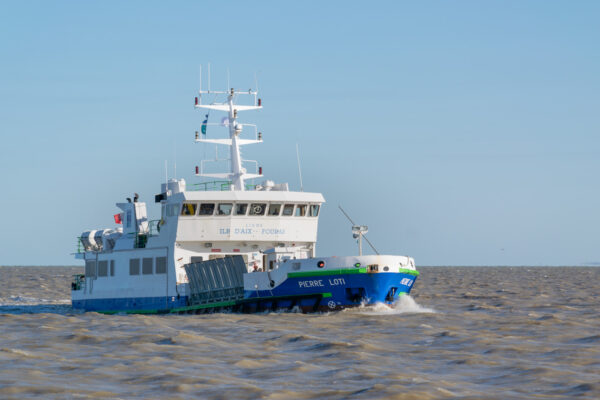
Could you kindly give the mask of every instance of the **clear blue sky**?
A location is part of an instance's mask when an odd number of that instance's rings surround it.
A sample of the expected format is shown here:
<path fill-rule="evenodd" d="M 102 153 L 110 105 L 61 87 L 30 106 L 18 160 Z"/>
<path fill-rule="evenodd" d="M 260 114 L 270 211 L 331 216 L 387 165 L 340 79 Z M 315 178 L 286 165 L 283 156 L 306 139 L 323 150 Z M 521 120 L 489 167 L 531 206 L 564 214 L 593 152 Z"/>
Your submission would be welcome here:
<path fill-rule="evenodd" d="M 244 148 L 245 157 L 260 160 L 268 178 L 299 188 L 294 145 L 300 145 L 305 190 L 322 192 L 327 200 L 320 221 L 318 255 L 355 254 L 356 248 L 347 222 L 336 207 L 341 203 L 357 222 L 370 225 L 369 236 L 380 252 L 415 256 L 418 265 L 578 265 L 600 262 L 600 1 L 317 2 L 155 2 L 5 1 L 0 7 L 0 168 L 2 224 L 0 231 L 0 265 L 71 265 L 77 237 L 83 230 L 114 226 L 115 203 L 137 191 L 149 203 L 152 217 L 159 212 L 152 202 L 164 177 L 164 160 L 168 160 L 171 171 L 177 153 L 177 176 L 194 183 L 193 169 L 202 155 L 202 147 L 191 143 L 203 116 L 191 106 L 198 86 L 198 65 L 212 63 L 212 88 L 225 87 L 229 67 L 232 87 L 251 88 L 257 73 L 265 110 L 241 114 L 245 121 L 259 123 L 266 144 Z"/>

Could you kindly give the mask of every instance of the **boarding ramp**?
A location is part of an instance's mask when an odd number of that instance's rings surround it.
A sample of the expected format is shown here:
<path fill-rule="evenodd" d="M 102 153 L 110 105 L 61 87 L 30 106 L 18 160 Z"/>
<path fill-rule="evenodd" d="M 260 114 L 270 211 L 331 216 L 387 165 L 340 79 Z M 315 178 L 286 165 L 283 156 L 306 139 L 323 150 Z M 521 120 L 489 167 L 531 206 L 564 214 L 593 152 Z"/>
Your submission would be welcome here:
<path fill-rule="evenodd" d="M 243 299 L 244 292 L 243 281 L 243 274 L 247 272 L 247 268 L 242 256 L 235 256 L 216 259 L 187 264 L 184 267 L 188 277 L 190 293 L 189 299 L 190 305 L 206 304 Z"/>

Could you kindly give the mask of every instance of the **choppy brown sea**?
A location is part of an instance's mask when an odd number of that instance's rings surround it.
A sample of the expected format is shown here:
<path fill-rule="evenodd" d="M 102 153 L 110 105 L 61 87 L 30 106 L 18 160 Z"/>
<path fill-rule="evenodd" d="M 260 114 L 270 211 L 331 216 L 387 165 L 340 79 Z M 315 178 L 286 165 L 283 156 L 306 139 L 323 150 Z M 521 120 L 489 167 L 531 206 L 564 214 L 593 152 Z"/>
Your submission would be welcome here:
<path fill-rule="evenodd" d="M 69 291 L 70 275 L 81 269 L 64 267 L 0 267 L 0 399 L 57 398 L 187 399 L 192 398 L 227 399 L 541 399 L 600 398 L 600 268 L 558 267 L 423 267 L 412 293 L 392 308 L 382 305 L 325 314 L 273 313 L 253 315 L 222 313 L 203 315 L 107 315 L 75 312 L 70 308 Z"/>

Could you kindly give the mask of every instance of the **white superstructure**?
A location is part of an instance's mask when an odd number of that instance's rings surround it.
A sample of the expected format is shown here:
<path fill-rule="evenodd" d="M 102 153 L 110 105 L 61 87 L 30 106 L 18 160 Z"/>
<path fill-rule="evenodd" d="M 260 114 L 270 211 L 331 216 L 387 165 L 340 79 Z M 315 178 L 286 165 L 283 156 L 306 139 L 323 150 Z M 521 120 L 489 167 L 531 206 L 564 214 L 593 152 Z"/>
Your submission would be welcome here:
<path fill-rule="evenodd" d="M 135 302 L 142 298 L 157 298 L 169 309 L 187 294 L 187 278 L 184 265 L 231 255 L 242 255 L 249 271 L 273 269 L 274 263 L 288 259 L 313 257 L 315 253 L 319 211 L 325 200 L 320 193 L 296 192 L 288 190 L 288 185 L 265 181 L 257 185 L 248 185 L 249 180 L 262 178 L 261 171 L 248 173 L 240 154 L 240 146 L 262 142 L 262 136 L 254 130 L 254 138 L 242 138 L 244 125 L 238 122 L 238 112 L 263 108 L 256 91 L 237 92 L 232 88 L 229 92 L 200 91 L 195 103 L 195 108 L 226 112 L 223 124 L 228 128 L 229 138 L 207 138 L 196 133 L 196 142 L 229 147 L 231 170 L 223 173 L 204 173 L 204 165 L 196 170 L 197 175 L 221 180 L 187 187 L 184 179 L 172 179 L 161 185 L 161 192 L 154 200 L 160 205 L 161 219 L 156 221 L 148 221 L 146 203 L 139 201 L 137 194 L 126 202 L 116 204 L 120 211 L 114 218 L 121 221 L 122 227 L 85 232 L 81 237 L 82 250 L 75 255 L 86 262 L 85 278 L 73 284 L 81 288 L 72 292 L 74 306 L 79 301 L 131 298 Z M 201 98 L 203 94 L 227 96 L 223 103 L 202 104 Z M 254 99 L 253 105 L 238 105 L 235 100 L 242 95 L 251 95 Z M 280 249 L 273 253 L 269 256 L 268 249 Z"/>

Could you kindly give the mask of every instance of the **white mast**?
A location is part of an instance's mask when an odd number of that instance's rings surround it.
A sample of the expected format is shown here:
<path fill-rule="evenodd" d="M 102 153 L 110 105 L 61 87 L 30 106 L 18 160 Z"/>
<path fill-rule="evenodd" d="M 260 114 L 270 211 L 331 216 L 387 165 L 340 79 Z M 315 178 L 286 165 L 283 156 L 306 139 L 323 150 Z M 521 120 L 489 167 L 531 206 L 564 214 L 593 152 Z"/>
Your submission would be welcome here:
<path fill-rule="evenodd" d="M 195 107 L 196 108 L 228 112 L 228 117 L 229 139 L 205 139 L 197 137 L 196 142 L 212 143 L 230 146 L 231 171 L 228 173 L 221 173 L 211 174 L 200 172 L 199 175 L 205 177 L 210 177 L 231 180 L 232 186 L 232 190 L 241 191 L 245 190 L 244 180 L 262 177 L 262 174 L 249 174 L 243 166 L 243 162 L 240 152 L 240 146 L 248 144 L 263 142 L 260 136 L 255 140 L 243 139 L 239 137 L 242 131 L 243 125 L 237 122 L 238 112 L 241 111 L 262 109 L 260 98 L 256 105 L 236 105 L 234 101 L 236 95 L 241 94 L 254 95 L 256 99 L 257 91 L 237 92 L 232 88 L 229 92 L 219 91 L 211 91 L 212 94 L 227 94 L 227 101 L 222 103 L 202 104 L 197 97 Z M 209 93 L 209 91 L 204 91 L 200 90 L 198 94 Z"/>

